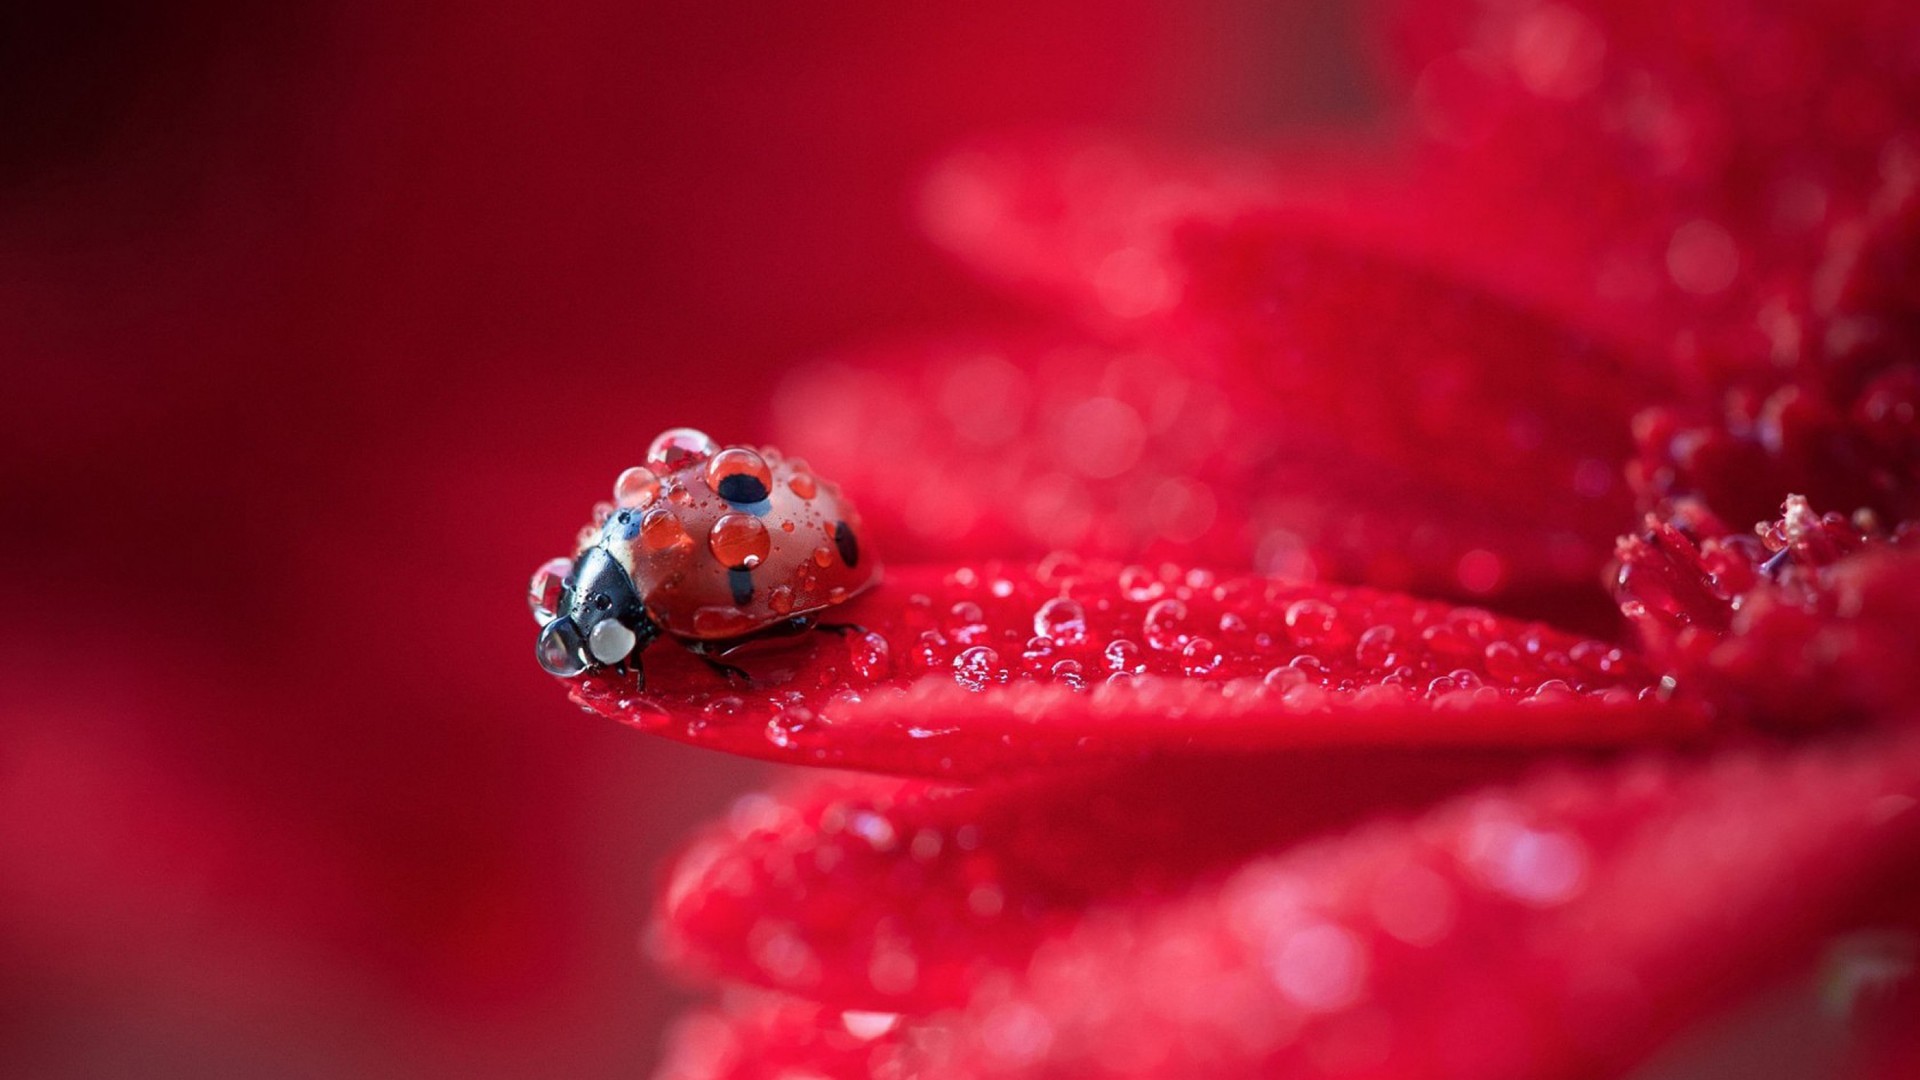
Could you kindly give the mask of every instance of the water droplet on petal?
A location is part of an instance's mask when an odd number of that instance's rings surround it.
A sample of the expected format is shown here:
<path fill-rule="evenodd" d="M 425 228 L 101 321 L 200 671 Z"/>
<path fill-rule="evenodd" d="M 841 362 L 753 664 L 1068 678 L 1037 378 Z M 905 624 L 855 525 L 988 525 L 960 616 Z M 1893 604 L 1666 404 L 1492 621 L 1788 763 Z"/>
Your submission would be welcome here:
<path fill-rule="evenodd" d="M 1145 669 L 1140 646 L 1126 639 L 1119 639 L 1109 643 L 1104 652 L 1109 669 L 1112 673 L 1133 675 Z"/>
<path fill-rule="evenodd" d="M 1162 587 L 1152 572 L 1144 567 L 1135 565 L 1125 567 L 1120 571 L 1118 583 L 1123 594 L 1127 599 L 1139 602 L 1144 602 L 1155 598 L 1162 591 Z"/>
<path fill-rule="evenodd" d="M 657 472 L 671 472 L 712 456 L 719 450 L 718 445 L 711 437 L 696 429 L 681 427 L 666 430 L 654 439 L 648 450 L 646 464 Z"/>
<path fill-rule="evenodd" d="M 1364 668 L 1381 669 L 1389 667 L 1388 660 L 1393 654 L 1396 632 L 1391 625 L 1377 625 L 1371 627 L 1360 635 L 1355 650 L 1356 662 Z"/>
<path fill-rule="evenodd" d="M 998 653 L 990 647 L 975 646 L 964 650 L 955 657 L 953 664 L 956 682 L 967 689 L 976 690 L 984 689 L 997 676 L 1000 660 Z"/>
<path fill-rule="evenodd" d="M 1153 604 L 1147 611 L 1143 621 L 1143 633 L 1148 645 L 1157 650 L 1168 651 L 1178 648 L 1186 642 L 1188 636 L 1182 631 L 1182 626 L 1188 615 L 1188 609 L 1182 601 L 1175 599 L 1164 599 Z"/>
<path fill-rule="evenodd" d="M 874 631 L 848 637 L 849 658 L 856 673 L 867 679 L 883 679 L 890 671 L 890 648 L 886 638 Z"/>
<path fill-rule="evenodd" d="M 1182 652 L 1183 670 L 1189 676 L 1197 677 L 1209 674 L 1218 668 L 1224 658 L 1213 642 L 1203 637 L 1196 637 L 1189 640 Z"/>
<path fill-rule="evenodd" d="M 1263 684 L 1269 691 L 1284 693 L 1296 687 L 1303 686 L 1309 682 L 1309 676 L 1307 672 L 1298 667 L 1289 665 L 1270 669 L 1263 678 Z"/>
<path fill-rule="evenodd" d="M 623 471 L 617 478 L 613 488 L 614 502 L 618 507 L 631 509 L 644 508 L 652 504 L 659 494 L 660 484 L 656 475 L 649 469 L 643 466 L 636 466 Z"/>
<path fill-rule="evenodd" d="M 1058 646 L 1069 647 L 1083 643 L 1087 636 L 1086 613 L 1079 603 L 1069 598 L 1061 597 L 1046 601 L 1034 617 L 1034 630 L 1037 635 L 1050 639 Z"/>
<path fill-rule="evenodd" d="M 1312 646 L 1329 637 L 1337 624 L 1338 612 L 1334 606 L 1324 601 L 1313 599 L 1302 599 L 1289 606 L 1285 614 L 1285 622 L 1291 631 L 1294 644 L 1302 646 Z"/>
<path fill-rule="evenodd" d="M 542 565 L 532 577 L 528 597 L 529 605 L 536 621 L 543 626 L 557 615 L 560 608 L 567 578 L 572 572 L 572 562 L 563 558 L 556 558 Z"/>

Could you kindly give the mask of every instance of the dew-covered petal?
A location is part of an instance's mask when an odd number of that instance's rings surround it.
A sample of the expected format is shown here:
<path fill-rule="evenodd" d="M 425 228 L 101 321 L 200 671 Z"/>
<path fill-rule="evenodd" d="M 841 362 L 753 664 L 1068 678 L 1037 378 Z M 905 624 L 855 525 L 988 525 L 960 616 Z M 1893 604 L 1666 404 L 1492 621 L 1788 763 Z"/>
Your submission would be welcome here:
<path fill-rule="evenodd" d="M 1913 551 L 1913 529 L 1885 530 L 1871 518 L 1818 513 L 1805 498 L 1788 498 L 1780 518 L 1748 534 L 1731 534 L 1715 519 L 1703 515 L 1673 523 L 1650 519 L 1642 533 L 1620 539 L 1616 592 L 1624 612 L 1639 633 L 1652 663 L 1675 676 L 1686 695 L 1714 701 L 1722 712 L 1771 729 L 1808 730 L 1860 722 L 1905 720 L 1920 697 L 1920 670 L 1913 664 L 1913 628 L 1920 623 L 1920 560 Z"/>
<path fill-rule="evenodd" d="M 1037 942 L 1071 927 L 1089 905 L 1170 898 L 1258 853 L 1380 812 L 1417 810 L 1445 794 L 1507 776 L 1527 762 L 1526 755 L 1385 749 L 1169 759 L 991 781 L 966 789 L 893 779 L 836 777 L 784 795 L 746 795 L 681 857 L 670 875 L 652 942 L 655 957 L 675 971 L 770 987 L 841 1007 L 916 1014 L 960 1003 L 984 980 L 1024 969 Z"/>
<path fill-rule="evenodd" d="M 1020 980 L 983 984 L 964 1012 L 936 1017 L 921 1068 L 940 1076 L 1220 1076 L 1517 1077 L 1618 1075 L 1674 1034 L 1811 963 L 1829 934 L 1884 909 L 1885 890 L 1920 867 L 1920 744 L 1911 737 L 1780 753 L 1733 752 L 1703 763 L 1641 759 L 1601 773 L 1547 775 L 1510 791 L 1485 790 L 1406 823 L 1382 823 L 1247 864 L 1220 882 L 1171 903 L 1093 908 L 1075 928 L 1040 945 Z"/>
<path fill-rule="evenodd" d="M 1341 746 L 1590 746 L 1699 736 L 1701 716 L 1665 705 L 1640 661 L 1613 645 L 1472 609 L 1370 590 L 1190 570 L 1082 563 L 1062 557 L 1041 565 L 985 563 L 959 569 L 891 566 L 884 584 L 831 613 L 841 629 L 761 642 L 726 657 L 748 677 L 728 679 L 667 639 L 645 651 L 646 689 L 627 677 L 600 672 L 572 682 L 573 698 L 589 711 L 693 744 L 780 761 L 961 778 L 1012 767 L 1087 761 L 1150 750 L 1259 749 Z"/>

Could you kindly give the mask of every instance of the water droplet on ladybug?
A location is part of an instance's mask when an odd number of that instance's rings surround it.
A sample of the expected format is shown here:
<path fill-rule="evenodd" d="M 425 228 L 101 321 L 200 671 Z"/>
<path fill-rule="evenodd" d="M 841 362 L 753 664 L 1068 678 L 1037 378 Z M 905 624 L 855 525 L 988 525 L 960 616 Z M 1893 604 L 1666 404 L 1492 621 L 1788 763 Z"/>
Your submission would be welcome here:
<path fill-rule="evenodd" d="M 648 550 L 657 552 L 689 544 L 691 539 L 676 515 L 664 507 L 656 507 L 646 512 L 641 525 L 641 536 Z"/>
<path fill-rule="evenodd" d="M 754 515 L 736 512 L 723 515 L 715 522 L 709 534 L 709 544 L 716 558 L 726 567 L 750 569 L 759 565 L 770 551 L 770 537 L 764 524 Z"/>
<path fill-rule="evenodd" d="M 556 676 L 571 677 L 585 672 L 586 662 L 579 656 L 581 643 L 577 628 L 571 619 L 557 618 L 548 622 L 538 638 L 536 656 L 543 669 Z"/>
<path fill-rule="evenodd" d="M 769 590 L 767 599 L 770 608 L 777 614 L 785 615 L 791 612 L 794 606 L 794 595 L 791 587 L 784 585 L 779 585 Z"/>
<path fill-rule="evenodd" d="M 818 546 L 812 553 L 812 559 L 818 566 L 824 568 L 831 565 L 833 554 L 831 549 L 825 546 Z"/>
<path fill-rule="evenodd" d="M 788 479 L 788 485 L 795 495 L 804 500 L 811 500 L 817 495 L 817 486 L 813 477 L 809 474 L 802 472 L 797 472 Z"/>
<path fill-rule="evenodd" d="M 660 485 L 658 478 L 651 470 L 643 466 L 637 466 L 624 470 L 617 478 L 613 488 L 614 502 L 621 508 L 636 509 L 650 506 L 659 495 Z"/>
<path fill-rule="evenodd" d="M 537 622 L 543 626 L 555 617 L 560 609 L 566 578 L 572 573 L 572 562 L 563 558 L 556 558 L 548 561 L 537 570 L 531 579 L 528 599 L 530 608 Z"/>
<path fill-rule="evenodd" d="M 771 471 L 763 458 L 753 450 L 742 447 L 733 447 L 721 451 L 707 461 L 706 480 L 711 489 L 729 502 L 738 505 L 753 505 L 767 500 L 771 492 Z"/>
<path fill-rule="evenodd" d="M 719 446 L 710 436 L 696 429 L 681 427 L 666 430 L 654 439 L 648 450 L 646 464 L 657 473 L 671 472 L 712 456 L 719 451 Z"/>

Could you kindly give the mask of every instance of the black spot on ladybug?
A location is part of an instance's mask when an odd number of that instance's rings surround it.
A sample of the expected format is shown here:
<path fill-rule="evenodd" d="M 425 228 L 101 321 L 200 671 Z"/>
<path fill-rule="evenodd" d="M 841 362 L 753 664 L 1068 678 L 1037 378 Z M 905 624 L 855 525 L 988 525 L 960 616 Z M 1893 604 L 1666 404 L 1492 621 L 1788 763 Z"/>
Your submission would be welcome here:
<path fill-rule="evenodd" d="M 768 499 L 770 494 L 766 485 L 754 476 L 741 473 L 725 475 L 719 482 L 717 492 L 721 497 L 731 503 L 746 505 L 758 503 Z"/>
<path fill-rule="evenodd" d="M 858 542 L 851 527 L 844 521 L 837 521 L 832 534 L 835 545 L 844 563 L 850 567 L 857 566 L 860 556 Z"/>
<path fill-rule="evenodd" d="M 751 571 L 746 568 L 733 568 L 728 570 L 728 578 L 733 600 L 736 606 L 745 606 L 751 601 L 753 590 Z"/>

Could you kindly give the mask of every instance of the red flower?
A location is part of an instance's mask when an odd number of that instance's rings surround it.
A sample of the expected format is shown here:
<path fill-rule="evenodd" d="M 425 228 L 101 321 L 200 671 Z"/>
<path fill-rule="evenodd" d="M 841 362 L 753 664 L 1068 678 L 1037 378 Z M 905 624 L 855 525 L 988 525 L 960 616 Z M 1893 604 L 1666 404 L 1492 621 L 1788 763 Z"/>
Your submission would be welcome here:
<path fill-rule="evenodd" d="M 662 1076 L 1609 1076 L 1815 960 L 1840 931 L 1894 928 L 1876 963 L 1910 967 L 1920 860 L 1920 739 L 1913 734 L 1920 579 L 1910 534 L 1920 507 L 1920 276 L 1915 259 L 1920 17 L 1896 4 L 1421 4 L 1396 25 L 1412 132 L 1391 151 L 1342 150 L 1339 168 L 1297 170 L 1294 155 L 1194 161 L 1101 145 L 980 145 L 951 157 L 926 188 L 930 232 L 989 276 L 1058 308 L 1079 330 L 888 349 L 803 370 L 777 392 L 780 435 L 861 501 L 887 581 L 845 610 L 864 633 L 814 636 L 750 662 L 751 687 L 730 684 L 669 649 L 649 653 L 649 688 L 591 675 L 572 690 L 587 709 L 678 739 L 763 758 L 906 777 L 838 777 L 742 801 L 680 860 L 653 941 L 673 967 L 747 987 L 682 1026 Z M 1627 645 L 1590 602 L 1611 550 Z"/>

